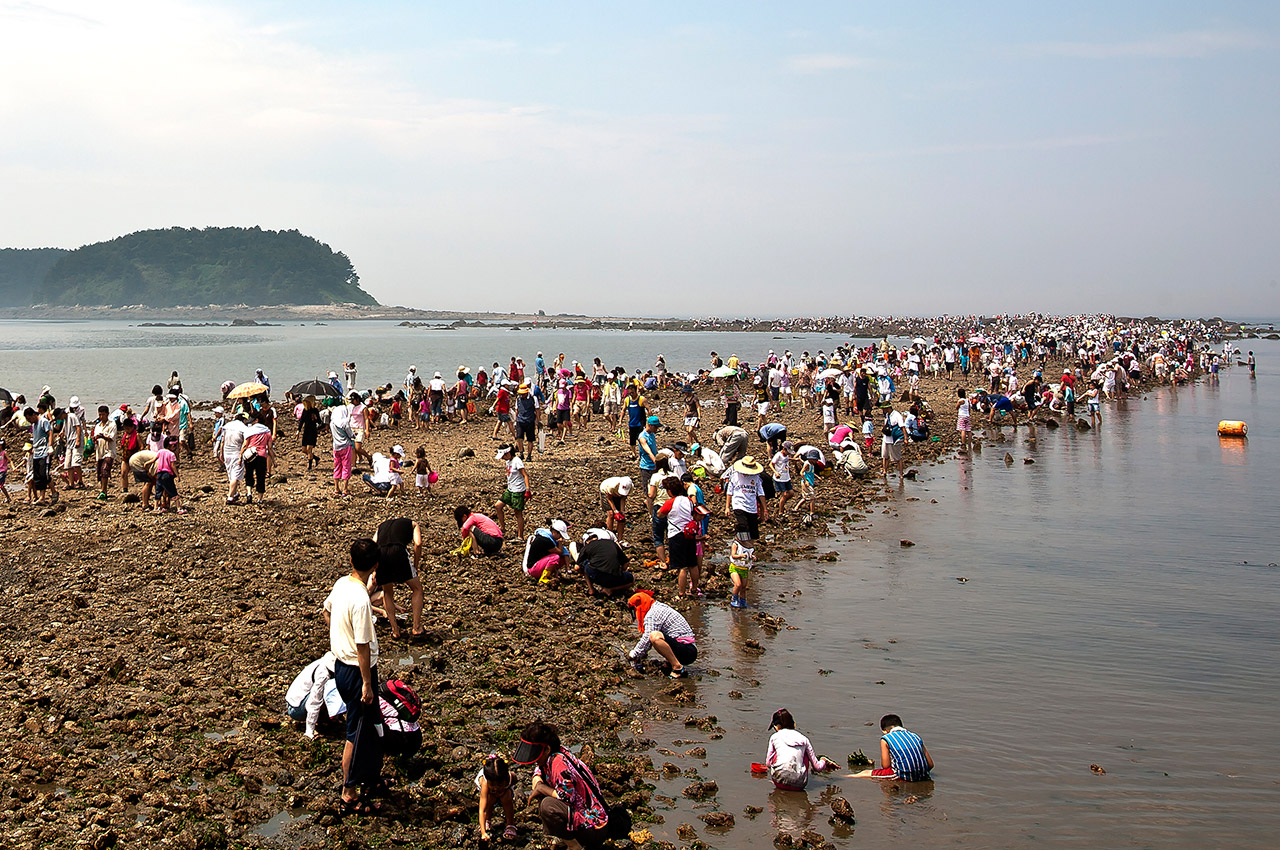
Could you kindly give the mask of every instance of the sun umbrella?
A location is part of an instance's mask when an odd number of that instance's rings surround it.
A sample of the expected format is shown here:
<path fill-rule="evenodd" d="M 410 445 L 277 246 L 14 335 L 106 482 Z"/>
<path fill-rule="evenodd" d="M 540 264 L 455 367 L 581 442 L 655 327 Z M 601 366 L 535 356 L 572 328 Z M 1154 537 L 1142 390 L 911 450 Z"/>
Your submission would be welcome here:
<path fill-rule="evenodd" d="M 340 392 L 334 385 L 316 378 L 312 380 L 300 382 L 292 387 L 289 392 L 293 397 L 302 397 L 307 395 L 324 396 L 340 396 Z"/>
<path fill-rule="evenodd" d="M 819 373 L 818 377 L 822 379 L 839 377 L 843 374 L 841 370 L 836 368 L 829 368 Z"/>
<path fill-rule="evenodd" d="M 710 371 L 709 375 L 713 378 L 725 378 L 737 375 L 737 370 L 727 366 L 720 366 Z"/>
<path fill-rule="evenodd" d="M 919 337 L 915 337 L 912 342 L 917 345 L 926 345 L 927 341 L 923 338 Z"/>
<path fill-rule="evenodd" d="M 269 392 L 269 387 L 263 384 L 256 382 L 248 382 L 235 387 L 227 396 L 227 398 L 248 398 Z"/>

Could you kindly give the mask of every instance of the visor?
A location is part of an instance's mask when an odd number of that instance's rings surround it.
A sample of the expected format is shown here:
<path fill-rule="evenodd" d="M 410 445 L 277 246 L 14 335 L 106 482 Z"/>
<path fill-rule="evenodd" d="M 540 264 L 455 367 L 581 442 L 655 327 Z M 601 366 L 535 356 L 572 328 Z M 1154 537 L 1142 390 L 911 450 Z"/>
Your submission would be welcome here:
<path fill-rule="evenodd" d="M 540 743 L 534 743 L 526 741 L 522 738 L 517 745 L 513 754 L 512 759 L 515 764 L 524 765 L 529 765 L 537 762 L 548 745 Z"/>

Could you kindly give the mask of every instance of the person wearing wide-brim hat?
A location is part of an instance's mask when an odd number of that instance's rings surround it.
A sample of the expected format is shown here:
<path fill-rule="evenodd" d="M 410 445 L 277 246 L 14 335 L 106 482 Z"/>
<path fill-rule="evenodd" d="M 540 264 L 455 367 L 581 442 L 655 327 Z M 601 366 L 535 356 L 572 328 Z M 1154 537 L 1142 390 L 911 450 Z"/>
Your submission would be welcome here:
<path fill-rule="evenodd" d="M 759 538 L 759 522 L 767 521 L 767 508 L 764 500 L 765 492 L 760 476 L 764 468 L 749 454 L 733 464 L 725 490 L 725 516 L 734 516 L 736 537 L 747 545 Z"/>

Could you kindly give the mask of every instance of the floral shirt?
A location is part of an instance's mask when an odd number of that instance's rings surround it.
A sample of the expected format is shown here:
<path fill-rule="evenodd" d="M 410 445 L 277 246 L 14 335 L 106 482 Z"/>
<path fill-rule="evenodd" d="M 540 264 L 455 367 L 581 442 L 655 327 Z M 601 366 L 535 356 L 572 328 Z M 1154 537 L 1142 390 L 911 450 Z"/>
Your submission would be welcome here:
<path fill-rule="evenodd" d="M 556 790 L 560 800 L 566 803 L 570 811 L 569 831 L 600 828 L 608 823 L 608 814 L 603 802 L 593 790 L 598 784 L 588 768 L 568 751 L 562 748 L 550 761 L 549 767 L 550 777 L 545 780 Z"/>

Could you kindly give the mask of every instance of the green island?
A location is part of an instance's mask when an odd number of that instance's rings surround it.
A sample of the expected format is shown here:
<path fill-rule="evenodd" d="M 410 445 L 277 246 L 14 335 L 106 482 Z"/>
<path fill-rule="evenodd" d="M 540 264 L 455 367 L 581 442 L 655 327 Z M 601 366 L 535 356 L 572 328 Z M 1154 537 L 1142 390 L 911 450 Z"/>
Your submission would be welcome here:
<path fill-rule="evenodd" d="M 52 248 L 30 249 L 0 248 L 0 306 L 60 305 L 173 307 L 190 305 L 241 304 L 249 306 L 339 304 L 374 306 L 379 302 L 359 287 L 359 277 L 347 255 L 297 230 L 272 231 L 255 228 L 229 227 L 149 229 L 71 250 Z"/>

